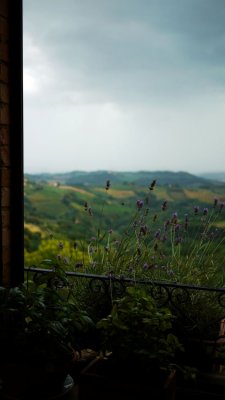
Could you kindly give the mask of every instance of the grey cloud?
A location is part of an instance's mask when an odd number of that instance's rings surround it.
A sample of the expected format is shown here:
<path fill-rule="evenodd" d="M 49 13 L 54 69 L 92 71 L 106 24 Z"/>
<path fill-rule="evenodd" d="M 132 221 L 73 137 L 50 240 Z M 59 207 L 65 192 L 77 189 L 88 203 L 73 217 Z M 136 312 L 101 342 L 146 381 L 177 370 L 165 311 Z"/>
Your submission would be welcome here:
<path fill-rule="evenodd" d="M 225 36 L 224 20 L 225 16 L 225 2 L 218 0 L 214 1 L 206 0 L 119 0 L 115 1 L 79 0 L 58 0 L 40 1 L 24 0 L 25 18 L 25 31 L 33 37 L 35 42 L 42 47 L 51 61 L 57 80 L 55 87 L 63 93 L 82 91 L 87 101 L 93 97 L 100 99 L 110 99 L 116 101 L 145 101 L 153 99 L 169 97 L 175 99 L 184 97 L 203 90 L 224 90 Z"/>
<path fill-rule="evenodd" d="M 91 168 L 118 168 L 116 157 L 119 142 L 121 154 L 120 160 L 126 170 L 129 161 L 129 168 L 149 168 L 149 150 L 154 144 L 154 150 L 151 154 L 151 168 L 158 167 L 184 169 L 206 169 L 213 158 L 213 168 L 223 168 L 224 150 L 225 56 L 225 0 L 24 0 L 24 66 L 36 83 L 38 90 L 25 92 L 25 130 L 26 158 L 32 165 L 35 152 L 37 169 L 45 158 L 51 168 L 74 168 L 74 149 L 79 149 L 75 159 L 78 166 L 86 166 L 87 136 L 92 144 L 88 147 Z M 106 157 L 101 145 L 107 134 L 114 151 Z M 42 144 L 48 141 L 55 144 L 50 159 L 48 146 Z M 66 154 L 64 166 L 57 162 L 62 154 Z M 204 154 L 199 155 L 204 141 Z M 129 158 L 124 148 L 129 149 Z"/>

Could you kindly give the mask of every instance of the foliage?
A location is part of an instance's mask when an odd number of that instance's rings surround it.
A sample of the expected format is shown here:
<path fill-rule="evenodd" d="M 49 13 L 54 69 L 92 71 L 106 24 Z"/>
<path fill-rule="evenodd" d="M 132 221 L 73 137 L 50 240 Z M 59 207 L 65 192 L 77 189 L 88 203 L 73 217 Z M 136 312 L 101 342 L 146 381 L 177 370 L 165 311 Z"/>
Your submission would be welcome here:
<path fill-rule="evenodd" d="M 102 334 L 102 349 L 105 351 L 112 351 L 112 356 L 118 360 L 135 362 L 135 360 L 148 361 L 154 365 L 167 366 L 173 359 L 176 351 L 181 349 L 181 345 L 178 340 L 171 332 L 173 317 L 169 309 L 163 308 L 159 309 L 153 299 L 142 290 L 135 287 L 129 287 L 124 297 L 114 302 L 111 314 L 101 320 L 97 325 Z"/>
<path fill-rule="evenodd" d="M 43 258 L 49 258 L 55 260 L 54 265 L 68 270 L 101 274 L 108 274 L 112 277 L 117 276 L 122 276 L 152 280 L 160 280 L 217 287 L 223 287 L 225 282 L 224 266 L 225 258 L 224 246 L 225 242 L 225 231 L 222 224 L 224 219 L 223 214 L 224 202 L 216 198 L 210 201 L 212 205 L 193 202 L 188 209 L 183 196 L 184 190 L 179 187 L 172 188 L 171 192 L 178 200 L 181 195 L 180 208 L 169 209 L 174 206 L 173 200 L 169 201 L 163 196 L 169 196 L 169 192 L 161 187 L 157 187 L 155 179 L 150 183 L 146 191 L 132 188 L 132 196 L 133 207 L 127 207 L 125 203 L 122 205 L 124 198 L 124 191 L 119 191 L 111 188 L 111 182 L 107 180 L 105 188 L 94 189 L 101 194 L 99 202 L 95 204 L 90 191 L 77 189 L 76 196 L 85 196 L 79 212 L 86 221 L 84 226 L 88 226 L 82 240 L 59 239 L 51 237 L 42 241 L 38 249 L 34 252 L 25 252 L 26 265 L 38 265 Z M 200 292 L 191 293 L 188 305 L 176 303 L 177 322 L 182 321 L 182 325 L 190 335 L 199 334 L 213 329 L 210 325 L 210 320 L 216 325 L 220 319 L 224 317 L 222 309 L 211 295 Z M 109 299 L 104 302 L 104 295 L 99 294 L 92 296 L 88 286 L 76 280 L 76 291 L 79 295 L 80 305 L 88 308 L 95 321 L 109 308 Z M 124 223 L 119 212 L 121 208 L 129 221 L 119 234 L 112 225 L 112 217 L 115 224 Z M 211 194 L 205 188 L 198 193 L 209 201 Z M 122 198 L 122 203 L 116 205 L 112 198 L 115 193 Z M 185 192 L 194 197 L 194 192 L 190 188 Z M 60 188 L 54 188 L 55 196 Z M 61 188 L 64 194 L 65 189 Z M 51 192 L 50 187 L 47 191 Z"/>
<path fill-rule="evenodd" d="M 54 240 L 51 235 L 42 239 L 40 246 L 36 251 L 31 252 L 25 249 L 25 255 L 26 265 L 32 265 L 39 264 L 41 260 L 46 257 L 56 260 L 60 256 L 72 271 L 78 269 L 84 272 L 89 272 L 155 279 L 163 279 L 183 283 L 190 283 L 220 286 L 224 285 L 224 274 L 223 265 L 225 260 L 224 245 L 225 238 L 224 234 L 222 209 L 225 204 L 217 199 L 211 201 L 211 207 L 207 202 L 207 207 L 203 203 L 193 200 L 188 208 L 184 200 L 184 192 L 191 196 L 195 196 L 191 188 L 185 191 L 179 187 L 173 187 L 170 192 L 155 185 L 149 185 L 147 192 L 142 189 L 134 188 L 128 204 L 123 190 L 111 189 L 111 182 L 109 187 L 104 189 L 84 189 L 75 188 L 75 197 L 78 203 L 70 202 L 74 195 L 69 194 L 67 187 L 49 187 L 44 189 L 49 195 L 53 194 L 52 200 L 61 193 L 63 199 L 67 198 L 72 208 L 77 210 L 77 222 L 82 221 L 83 229 L 80 222 L 74 225 L 74 230 L 64 229 L 69 236 L 65 239 L 63 233 L 54 232 Z M 177 207 L 174 211 L 174 201 L 171 195 L 179 199 Z M 100 198 L 93 198 L 94 190 L 99 194 Z M 59 252 L 57 248 L 59 242 L 64 246 Z M 32 186 L 25 191 L 32 193 Z M 210 192 L 205 193 L 206 198 L 210 197 Z M 164 196 L 171 198 L 170 203 Z M 76 239 L 81 235 L 82 239 Z M 33 194 L 31 198 L 38 195 Z M 132 201 L 134 207 L 130 206 Z M 70 240 L 70 235 L 74 238 Z"/>
<path fill-rule="evenodd" d="M 24 231 L 24 246 L 26 250 L 27 253 L 31 253 L 37 250 L 39 247 L 41 243 L 41 236 L 40 232 L 31 232 L 29 229 L 25 228 Z"/>
<path fill-rule="evenodd" d="M 25 248 L 25 264 L 30 266 L 35 265 L 41 265 L 43 260 L 46 259 L 54 260 L 53 265 L 59 265 L 65 269 L 69 266 L 71 270 L 76 270 L 76 268 L 80 268 L 81 265 L 84 265 L 88 258 L 88 256 L 84 254 L 85 253 L 78 249 L 76 243 L 72 243 L 72 242 L 68 240 L 60 241 L 57 240 L 52 237 L 41 241 L 40 245 L 36 251 L 28 252 Z"/>
<path fill-rule="evenodd" d="M 52 259 L 55 268 L 106 275 L 112 277 L 130 277 L 136 282 L 138 278 L 150 281 L 158 280 L 212 287 L 223 287 L 225 283 L 225 257 L 224 246 L 225 242 L 224 201 L 224 188 L 219 186 L 213 191 L 210 185 L 182 188 L 178 185 L 167 187 L 157 186 L 155 178 L 148 186 L 147 191 L 130 183 L 120 187 L 111 188 L 111 183 L 108 179 L 104 188 L 95 187 L 71 188 L 64 186 L 53 188 L 43 183 L 43 188 L 35 191 L 32 185 L 26 189 L 30 197 L 29 210 L 27 219 L 35 217 L 31 203 L 45 193 L 48 198 L 48 216 L 46 224 L 51 220 L 59 227 L 66 227 L 67 239 L 57 227 L 53 237 L 47 238 L 43 236 L 38 250 L 31 252 L 25 251 L 26 265 L 38 265 L 41 259 L 48 257 Z M 156 356 L 162 361 L 161 356 L 169 356 L 168 346 L 172 353 L 177 344 L 176 339 L 169 334 L 163 337 L 161 342 L 156 341 L 159 327 L 164 336 L 164 325 L 160 326 L 162 320 L 170 331 L 172 317 L 168 310 L 160 309 L 153 325 L 149 316 L 150 308 L 153 315 L 156 310 L 152 302 L 144 292 L 128 290 L 125 299 L 116 301 L 113 295 L 106 299 L 105 293 L 91 294 L 89 286 L 78 278 L 73 284 L 77 295 L 77 301 L 90 312 L 95 321 L 105 313 L 110 304 L 110 300 L 114 302 L 112 313 L 99 324 L 105 332 L 105 349 L 112 350 L 114 354 L 125 358 L 129 355 L 146 358 L 151 352 L 153 359 L 159 350 L 156 345 L 160 343 L 166 347 Z M 220 321 L 224 318 L 223 307 L 219 305 L 215 294 L 204 291 L 191 291 L 188 300 L 183 301 L 179 294 L 171 306 L 172 313 L 177 315 L 173 325 L 179 338 L 191 338 L 196 337 L 217 339 Z M 55 201 L 63 205 L 56 221 L 53 217 L 53 207 L 49 207 L 51 192 Z M 65 215 L 70 215 L 76 222 L 72 228 L 62 221 Z M 151 343 L 147 341 L 148 332 L 152 339 Z M 67 192 L 73 189 L 76 193 L 72 195 Z M 42 202 L 42 212 L 47 210 Z M 139 342 L 143 342 L 141 351 Z M 67 207 L 67 214 L 63 213 Z"/>
<path fill-rule="evenodd" d="M 192 290 L 189 294 L 189 298 L 182 302 L 182 298 L 180 295 L 179 299 L 174 299 L 172 310 L 176 316 L 174 327 L 179 337 L 189 340 L 198 338 L 201 340 L 211 340 L 215 341 L 218 340 L 220 335 L 225 335 L 220 333 L 220 325 L 225 316 L 224 307 L 218 303 L 218 293 L 212 292 Z"/>
<path fill-rule="evenodd" d="M 43 275 L 35 282 L 29 282 L 28 286 L 23 285 L 8 289 L 0 287 L 0 350 L 1 360 L 28 360 L 32 363 L 35 363 L 64 360 L 70 361 L 73 357 L 74 351 L 80 351 L 80 349 L 87 346 L 86 342 L 91 336 L 94 331 L 94 324 L 88 316 L 86 312 L 79 309 L 72 298 L 70 291 L 58 291 L 54 283 L 59 280 L 66 279 L 65 274 L 61 271 L 53 271 L 51 275 Z"/>

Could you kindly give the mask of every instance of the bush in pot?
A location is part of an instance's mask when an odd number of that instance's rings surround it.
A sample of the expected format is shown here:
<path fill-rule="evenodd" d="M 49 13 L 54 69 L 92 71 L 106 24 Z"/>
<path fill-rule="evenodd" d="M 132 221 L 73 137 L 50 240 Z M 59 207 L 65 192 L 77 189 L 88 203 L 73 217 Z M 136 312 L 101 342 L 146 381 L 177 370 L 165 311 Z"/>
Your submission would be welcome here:
<path fill-rule="evenodd" d="M 70 364 L 76 353 L 86 346 L 94 330 L 94 324 L 85 312 L 78 309 L 71 297 L 57 289 L 54 285 L 49 285 L 49 276 L 43 276 L 38 284 L 23 285 L 9 289 L 0 287 L 0 376 L 3 382 L 3 387 L 7 393 L 27 395 L 37 396 L 59 393 L 62 388 L 69 369 Z M 60 271 L 61 279 L 64 274 Z M 53 275 L 56 279 L 58 273 Z"/>
<path fill-rule="evenodd" d="M 174 299 L 172 309 L 173 313 L 177 316 L 174 322 L 174 328 L 177 335 L 183 343 L 185 350 L 182 354 L 180 354 L 182 362 L 184 362 L 188 365 L 198 368 L 199 371 L 207 372 L 218 371 L 221 369 L 220 364 L 224 364 L 224 352 L 225 346 L 224 337 L 224 306 L 219 301 L 219 293 L 205 290 L 190 290 L 184 294 L 184 298 L 182 302 L 182 293 L 178 299 Z"/>
<path fill-rule="evenodd" d="M 182 347 L 177 338 L 171 331 L 173 317 L 169 309 L 165 308 L 159 309 L 153 299 L 145 291 L 135 287 L 128 287 L 124 297 L 114 302 L 110 315 L 98 322 L 97 327 L 100 331 L 101 337 L 101 348 L 104 355 L 108 355 L 105 362 L 100 359 L 99 366 L 95 367 L 94 375 L 101 375 L 106 379 L 100 380 L 99 391 L 98 396 L 104 397 L 101 391 L 107 381 L 113 381 L 114 383 L 109 391 L 113 394 L 113 388 L 117 387 L 119 381 L 120 386 L 119 390 L 126 398 L 132 398 L 137 391 L 143 392 L 153 395 L 164 395 L 163 388 L 171 386 L 168 382 L 168 378 L 172 369 L 173 383 L 172 385 L 174 389 L 174 369 L 173 362 L 176 351 L 181 350 Z M 81 398 L 87 396 L 86 387 L 85 375 L 90 377 L 90 371 L 88 368 L 84 373 L 80 388 Z M 124 387 L 128 391 L 124 394 Z M 175 393 L 173 389 L 171 399 Z"/>

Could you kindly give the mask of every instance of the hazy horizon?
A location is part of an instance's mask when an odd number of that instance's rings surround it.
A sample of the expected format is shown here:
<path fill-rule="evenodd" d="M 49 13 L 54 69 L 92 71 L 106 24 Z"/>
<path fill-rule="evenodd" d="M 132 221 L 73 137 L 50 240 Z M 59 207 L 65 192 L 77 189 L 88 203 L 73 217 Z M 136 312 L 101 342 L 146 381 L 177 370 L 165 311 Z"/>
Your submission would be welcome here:
<path fill-rule="evenodd" d="M 193 173 L 193 172 L 182 170 L 168 170 L 170 169 L 164 170 L 166 169 L 160 170 L 161 169 L 153 170 L 110 170 L 106 168 L 105 169 L 87 170 L 76 169 L 70 170 L 60 170 L 56 171 L 54 170 L 50 171 L 44 170 L 39 170 L 31 172 L 29 171 L 24 170 L 24 174 L 34 175 L 45 174 L 65 174 L 74 172 L 87 173 L 97 172 L 118 173 L 139 173 L 144 172 L 142 173 L 151 172 L 156 172 L 183 173 L 187 173 L 198 176 L 205 175 L 210 174 L 208 175 L 215 174 L 219 174 L 217 175 L 224 174 L 225 176 L 225 170 L 223 171 L 205 171 Z"/>
<path fill-rule="evenodd" d="M 152 171 L 157 170 L 184 171 L 194 174 L 225 171 L 225 2 L 221 0 L 136 0 L 94 0 L 24 0 L 24 168 L 26 173 L 70 171 L 81 170 Z"/>

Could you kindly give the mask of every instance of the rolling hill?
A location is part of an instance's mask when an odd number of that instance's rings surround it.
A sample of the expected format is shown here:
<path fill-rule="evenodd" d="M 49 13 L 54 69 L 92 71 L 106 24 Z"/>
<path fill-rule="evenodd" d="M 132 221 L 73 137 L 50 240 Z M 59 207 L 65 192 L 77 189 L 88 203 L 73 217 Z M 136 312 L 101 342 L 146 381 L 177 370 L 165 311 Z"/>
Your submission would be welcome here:
<path fill-rule="evenodd" d="M 53 174 L 46 173 L 30 175 L 32 174 L 25 174 L 25 179 L 35 182 L 57 182 L 64 185 L 75 186 L 75 185 L 90 186 L 103 186 L 107 180 L 111 180 L 115 186 L 119 184 L 123 185 L 132 184 L 138 186 L 146 186 L 154 179 L 156 179 L 158 185 L 167 185 L 190 186 L 198 187 L 213 183 L 207 179 L 182 171 L 178 172 L 164 171 L 149 171 L 127 172 L 97 171 L 90 172 L 78 171 L 72 171 L 72 172 Z"/>
<path fill-rule="evenodd" d="M 186 213 L 192 212 L 193 206 L 198 205 L 203 208 L 212 206 L 215 197 L 225 202 L 225 195 L 224 184 L 207 180 L 184 172 L 154 171 L 156 172 L 110 172 L 106 171 L 86 172 L 75 172 L 56 174 L 25 175 L 24 200 L 25 242 L 26 248 L 34 248 L 41 239 L 50 233 L 59 238 L 66 237 L 70 239 L 87 239 L 95 235 L 100 226 L 102 231 L 112 229 L 119 235 L 129 223 L 136 211 L 136 200 L 141 199 L 149 203 L 150 214 L 160 216 L 162 201 L 168 201 L 168 209 L 163 217 L 177 211 L 182 218 Z M 153 179 L 157 180 L 155 191 L 149 191 L 149 185 Z M 108 179 L 111 183 L 110 189 L 106 192 L 105 185 Z M 224 222 L 221 215 L 219 226 L 223 226 Z"/>

